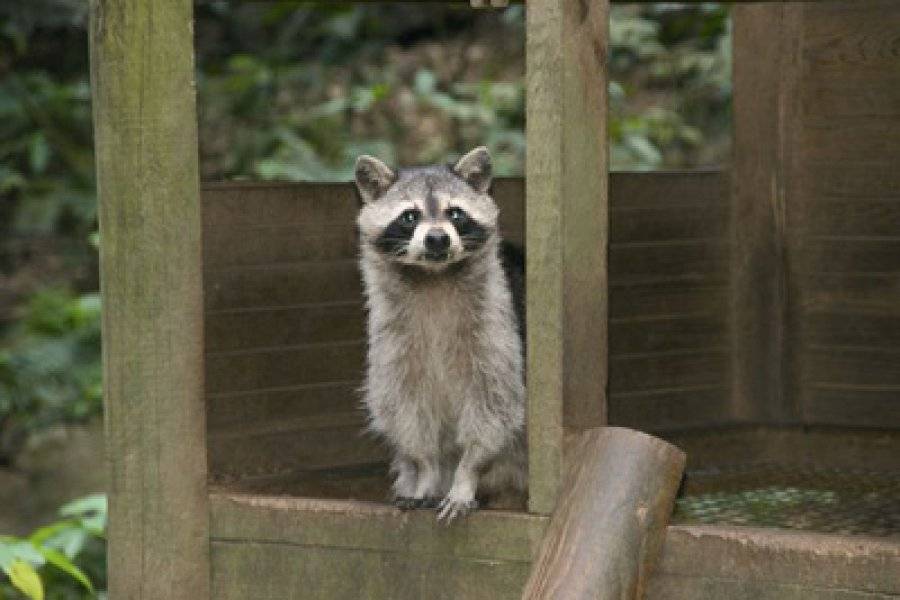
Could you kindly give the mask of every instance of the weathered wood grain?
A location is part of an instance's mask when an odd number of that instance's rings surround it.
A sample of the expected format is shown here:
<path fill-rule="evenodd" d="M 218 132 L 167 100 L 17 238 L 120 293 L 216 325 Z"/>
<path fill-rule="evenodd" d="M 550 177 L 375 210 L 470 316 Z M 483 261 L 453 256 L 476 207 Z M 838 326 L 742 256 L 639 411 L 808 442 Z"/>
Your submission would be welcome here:
<path fill-rule="evenodd" d="M 690 577 L 678 575 L 660 575 L 654 577 L 647 595 L 649 600 L 718 600 L 726 598 L 730 600 L 808 600 L 814 598 L 818 600 L 891 600 L 897 596 L 825 587 L 755 581 L 750 582 L 738 578 Z"/>
<path fill-rule="evenodd" d="M 833 309 L 845 311 L 861 311 L 886 314 L 896 314 L 900 298 L 900 277 L 895 273 L 836 273 L 823 271 L 799 274 L 803 291 L 802 305 L 806 310 L 813 311 Z M 822 264 L 823 269 L 828 267 Z"/>
<path fill-rule="evenodd" d="M 727 381 L 723 380 L 720 384 L 704 384 L 674 388 L 662 388 L 633 392 L 610 392 L 610 422 L 618 426 L 637 428 L 643 431 L 665 433 L 686 429 L 700 429 L 726 425 L 733 421 L 727 401 L 729 392 Z"/>
<path fill-rule="evenodd" d="M 331 547 L 301 547 L 279 544 L 240 543 L 213 541 L 211 545 L 212 559 L 212 592 L 218 600 L 282 600 L 286 598 L 300 598 L 312 600 L 357 600 L 361 598 L 404 600 L 434 599 L 439 600 L 496 600 L 517 598 L 528 569 L 528 563 L 508 561 L 455 558 L 437 554 L 371 552 Z"/>
<path fill-rule="evenodd" d="M 203 339 L 201 253 L 201 209 L 199 196 L 193 50 L 192 3 L 186 0 L 157 3 L 92 0 L 90 24 L 91 70 L 101 245 L 101 288 L 103 299 L 103 357 L 106 440 L 109 474 L 108 587 L 110 598 L 195 600 L 209 598 L 208 523 L 205 428 L 203 402 Z"/>
<path fill-rule="evenodd" d="M 611 319 L 609 326 L 609 344 L 611 356 L 630 354 L 643 354 L 655 352 L 678 351 L 705 349 L 723 345 L 726 325 L 726 316 L 721 314 L 700 314 L 663 315 L 650 317 L 626 319 Z"/>
<path fill-rule="evenodd" d="M 882 597 L 900 594 L 900 547 L 894 542 L 820 534 L 731 527 L 691 527 L 671 526 L 669 530 L 648 598 L 831 598 L 866 598 L 872 593 Z"/>
<path fill-rule="evenodd" d="M 734 113 L 733 125 L 735 149 L 732 180 L 732 239 L 730 305 L 733 331 L 731 356 L 733 373 L 732 410 L 737 421 L 791 420 L 798 413 L 792 393 L 788 304 L 789 266 L 786 262 L 786 237 L 785 205 L 791 190 L 792 130 L 796 109 L 791 91 L 796 83 L 799 45 L 797 9 L 772 4 L 734 7 Z"/>
<path fill-rule="evenodd" d="M 207 395 L 207 424 L 210 432 L 247 423 L 271 421 L 308 416 L 315 416 L 336 412 L 344 413 L 360 405 L 360 396 L 358 391 L 360 380 L 337 382 L 328 382 L 248 392 L 230 392 Z"/>
<path fill-rule="evenodd" d="M 797 283 L 790 306 L 798 324 L 793 332 L 797 349 L 797 394 L 804 422 L 850 424 L 857 412 L 859 426 L 898 427 L 896 401 L 890 394 L 897 382 L 896 307 L 900 305 L 900 244 L 894 214 L 900 202 L 900 172 L 893 157 L 900 153 L 900 104 L 896 103 L 900 68 L 900 34 L 894 24 L 900 17 L 900 5 L 891 1 L 875 0 L 865 3 L 837 2 L 803 6 L 802 32 L 803 50 L 798 92 L 802 108 L 796 120 L 795 193 L 787 212 L 791 245 L 791 263 Z"/>
<path fill-rule="evenodd" d="M 309 343 L 342 342 L 365 339 L 364 314 L 361 299 L 337 303 L 213 312 L 207 313 L 205 323 L 206 347 L 207 353 L 292 346 L 300 342 Z"/>
<path fill-rule="evenodd" d="M 339 261 L 303 262 L 209 270 L 204 275 L 206 292 L 205 303 L 206 311 L 248 308 L 281 308 L 299 305 L 358 300 L 362 297 L 362 285 L 356 260 L 347 259 Z"/>
<path fill-rule="evenodd" d="M 665 433 L 665 439 L 679 447 L 688 455 L 688 470 L 705 470 L 737 465 L 766 463 L 803 468 L 815 467 L 849 470 L 859 469 L 861 465 L 874 471 L 891 471 L 897 468 L 896 458 L 900 449 L 900 430 L 871 430 L 824 426 L 731 426 L 720 428 L 707 428 Z"/>
<path fill-rule="evenodd" d="M 727 314 L 727 272 L 719 272 L 700 275 L 683 275 L 654 277 L 641 281 L 617 281 L 614 275 L 610 282 L 609 315 L 611 319 L 648 318 L 669 315 L 673 316 L 712 312 Z"/>
<path fill-rule="evenodd" d="M 840 426 L 853 428 L 896 429 L 900 428 L 900 385 L 863 385 L 842 383 L 838 384 L 818 383 L 807 384 L 806 399 L 809 415 L 807 420 L 810 424 Z M 871 465 L 870 461 L 863 459 L 864 464 Z M 895 467 L 897 461 L 892 461 Z"/>
<path fill-rule="evenodd" d="M 209 382 L 207 388 L 208 393 L 237 392 L 247 392 L 281 387 L 328 382 L 339 382 L 360 379 L 364 362 L 365 344 L 361 339 L 349 342 L 338 342 L 318 344 L 303 344 L 293 347 L 229 352 L 225 353 L 208 354 L 206 358 L 206 371 Z"/>
<path fill-rule="evenodd" d="M 211 479 L 218 481 L 239 481 L 246 478 L 263 477 L 284 477 L 303 469 L 323 469 L 367 464 L 388 460 L 385 446 L 373 437 L 364 434 L 364 420 L 361 415 L 355 419 L 348 419 L 345 426 L 334 425 L 320 429 L 314 428 L 315 423 L 299 424 L 295 429 L 274 427 L 236 436 L 220 435 L 212 432 L 209 437 L 209 464 Z"/>
<path fill-rule="evenodd" d="M 815 199 L 816 210 L 808 215 L 807 232 L 812 236 L 842 235 L 851 238 L 896 238 L 900 229 L 900 200 L 871 200 L 866 198 L 840 199 L 830 198 L 817 195 Z"/>
<path fill-rule="evenodd" d="M 495 511 L 481 511 L 447 528 L 436 523 L 434 511 L 402 512 L 384 505 L 349 501 L 327 501 L 226 494 L 211 497 L 212 557 L 213 592 L 217 598 L 383 598 L 415 599 L 424 598 L 517 598 L 546 524 L 547 518 Z"/>
<path fill-rule="evenodd" d="M 614 244 L 659 241 L 675 241 L 718 238 L 725 240 L 729 215 L 725 192 L 713 203 L 701 203 L 679 204 L 675 200 L 671 206 L 657 207 L 617 208 L 614 175 L 611 179 L 611 205 L 610 242 Z"/>
<path fill-rule="evenodd" d="M 714 347 L 696 350 L 613 356 L 611 362 L 610 393 L 646 391 L 708 384 L 717 385 L 726 382 L 729 365 L 729 356 L 727 347 Z"/>
<path fill-rule="evenodd" d="M 642 598 L 666 534 L 667 522 L 672 510 L 685 463 L 685 454 L 662 440 L 631 430 L 607 427 L 588 430 L 578 434 L 567 454 L 567 470 L 557 507 L 552 516 L 522 596 L 523 599 L 574 600 L 629 598 Z"/>
<path fill-rule="evenodd" d="M 553 510 L 561 471 L 563 427 L 582 428 L 605 423 L 606 406 L 607 350 L 606 346 L 608 217 L 606 124 L 608 0 L 589 2 L 574 0 L 532 0 L 527 11 L 527 139 L 541 141 L 530 145 L 526 165 L 527 179 L 526 209 L 528 357 L 530 495 L 529 506 L 533 512 L 547 513 Z"/>
<path fill-rule="evenodd" d="M 609 249 L 609 265 L 610 275 L 616 277 L 616 283 L 620 285 L 655 277 L 670 277 L 674 275 L 700 278 L 710 274 L 727 273 L 728 257 L 728 246 L 725 240 L 713 238 L 651 241 L 612 244 Z"/>
<path fill-rule="evenodd" d="M 211 495 L 211 536 L 213 540 L 234 540 L 418 554 L 441 554 L 446 557 L 529 562 L 535 554 L 547 523 L 547 517 L 494 510 L 479 511 L 448 527 L 437 524 L 434 510 L 402 511 L 387 505 L 347 500 L 338 501 L 285 498 L 228 493 Z"/>
<path fill-rule="evenodd" d="M 896 351 L 900 350 L 900 305 L 894 314 L 832 311 L 807 311 L 805 325 L 803 343 L 809 346 L 829 346 L 867 348 L 874 350 Z"/>

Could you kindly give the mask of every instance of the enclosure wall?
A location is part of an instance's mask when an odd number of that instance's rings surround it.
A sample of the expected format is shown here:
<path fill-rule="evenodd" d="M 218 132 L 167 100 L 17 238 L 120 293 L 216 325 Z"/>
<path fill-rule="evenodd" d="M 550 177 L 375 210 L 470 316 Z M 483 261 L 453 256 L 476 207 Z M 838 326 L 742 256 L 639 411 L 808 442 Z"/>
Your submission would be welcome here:
<path fill-rule="evenodd" d="M 734 318 L 734 412 L 743 421 L 894 428 L 900 427 L 900 189 L 900 33 L 900 4 L 890 0 L 752 5 L 735 7 L 735 76 L 734 253 L 732 311 Z"/>
<path fill-rule="evenodd" d="M 362 434 L 364 419 L 357 391 L 364 366 L 364 319 L 354 223 L 358 204 L 350 184 L 223 184 L 207 186 L 203 194 L 207 401 L 211 472 L 217 480 L 284 475 L 301 468 L 346 467 L 384 461 L 384 450 L 375 440 Z M 727 250 L 725 239 L 728 211 L 723 175 L 711 173 L 614 174 L 611 179 L 610 312 L 611 380 L 610 420 L 650 431 L 727 422 L 729 364 L 726 319 Z M 519 245 L 524 241 L 524 181 L 499 180 L 494 191 L 501 208 L 501 228 L 506 238 Z"/>

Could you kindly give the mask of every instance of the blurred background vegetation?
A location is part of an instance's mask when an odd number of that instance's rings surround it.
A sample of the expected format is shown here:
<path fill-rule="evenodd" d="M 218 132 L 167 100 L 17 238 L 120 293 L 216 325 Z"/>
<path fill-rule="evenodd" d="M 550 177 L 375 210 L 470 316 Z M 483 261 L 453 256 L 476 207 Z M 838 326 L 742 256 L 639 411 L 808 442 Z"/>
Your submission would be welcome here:
<path fill-rule="evenodd" d="M 524 7 L 474 11 L 463 5 L 309 5 L 291 1 L 239 3 L 222 0 L 198 2 L 195 9 L 201 177 L 205 180 L 242 179 L 289 180 L 349 180 L 354 157 L 364 151 L 399 165 L 447 161 L 478 144 L 491 147 L 499 175 L 522 175 L 525 154 Z M 96 217 L 85 0 L 32 0 L 0 3 L 0 533 L 24 535 L 47 515 L 36 507 L 90 489 L 38 484 L 33 454 L 49 436 L 65 455 L 77 455 L 67 428 L 93 424 L 102 411 Z M 610 148 L 613 169 L 704 168 L 726 162 L 730 143 L 730 23 L 726 8 L 716 4 L 615 5 L 611 19 Z M 91 592 L 63 563 L 48 560 L 46 549 L 57 550 L 102 591 L 102 544 L 97 545 L 98 505 L 89 505 L 94 512 L 62 514 L 56 534 L 0 539 L 0 595 L 13 599 L 12 563 L 21 584 L 28 564 L 45 578 L 47 598 L 79 598 Z M 102 481 L 102 467 L 97 460 L 68 469 L 96 472 L 87 482 Z M 3 490 L 17 495 L 18 503 L 4 500 Z M 45 477 L 55 472 L 42 461 Z M 52 498 L 42 504 L 36 494 Z"/>

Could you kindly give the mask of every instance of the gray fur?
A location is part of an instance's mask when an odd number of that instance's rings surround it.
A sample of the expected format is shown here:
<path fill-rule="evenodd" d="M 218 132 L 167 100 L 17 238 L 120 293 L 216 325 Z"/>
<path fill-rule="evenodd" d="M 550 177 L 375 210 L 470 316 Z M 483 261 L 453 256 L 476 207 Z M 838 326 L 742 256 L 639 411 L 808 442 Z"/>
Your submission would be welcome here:
<path fill-rule="evenodd" d="M 497 207 L 488 194 L 491 159 L 484 148 L 474 150 L 453 167 L 430 167 L 399 171 L 390 185 L 362 207 L 358 219 L 361 241 L 361 266 L 367 299 L 369 348 L 364 396 L 372 430 L 384 437 L 393 449 L 394 495 L 403 506 L 439 505 L 439 518 L 448 521 L 476 507 L 476 496 L 525 495 L 527 475 L 527 456 L 524 433 L 525 407 L 522 342 L 510 287 L 499 257 L 500 236 L 497 230 Z M 389 253 L 375 243 L 392 221 L 411 209 L 421 211 L 421 219 L 406 244 Z M 447 215 L 451 207 L 463 209 L 480 227 L 478 248 L 468 247 Z M 429 259 L 422 244 L 425 233 L 437 229 L 447 232 L 452 240 L 446 258 Z M 357 181 L 362 191 L 371 181 Z"/>

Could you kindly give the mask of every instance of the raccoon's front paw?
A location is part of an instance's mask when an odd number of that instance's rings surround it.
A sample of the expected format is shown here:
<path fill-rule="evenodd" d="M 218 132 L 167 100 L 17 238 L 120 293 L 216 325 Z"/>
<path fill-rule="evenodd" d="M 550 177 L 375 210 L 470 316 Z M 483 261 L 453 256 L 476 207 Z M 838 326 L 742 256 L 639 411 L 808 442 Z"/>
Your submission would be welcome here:
<path fill-rule="evenodd" d="M 401 510 L 426 509 L 433 509 L 437 507 L 440 499 L 432 497 L 417 498 L 404 496 L 398 496 L 393 499 L 393 505 Z"/>
<path fill-rule="evenodd" d="M 473 498 L 456 498 L 452 493 L 442 500 L 438 506 L 438 512 L 437 519 L 445 524 L 449 524 L 458 517 L 462 517 L 479 508 L 479 502 Z"/>

